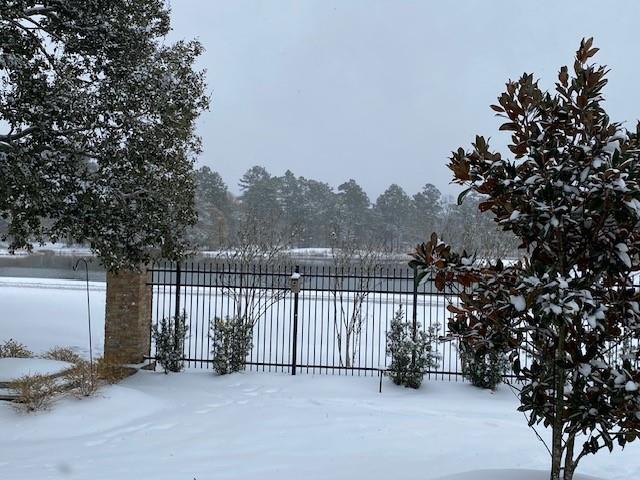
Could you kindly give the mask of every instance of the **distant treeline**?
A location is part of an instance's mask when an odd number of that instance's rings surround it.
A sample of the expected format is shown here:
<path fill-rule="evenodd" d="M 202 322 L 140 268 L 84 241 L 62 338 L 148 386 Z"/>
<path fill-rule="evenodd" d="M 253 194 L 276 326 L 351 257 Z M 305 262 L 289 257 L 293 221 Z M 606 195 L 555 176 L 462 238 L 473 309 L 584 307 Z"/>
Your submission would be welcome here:
<path fill-rule="evenodd" d="M 408 194 L 397 184 L 392 184 L 373 202 L 357 182 L 351 179 L 334 188 L 326 183 L 297 176 L 289 170 L 282 176 L 273 176 L 264 167 L 254 166 L 245 173 L 239 183 L 241 195 L 233 196 L 220 175 L 206 166 L 196 170 L 196 207 L 199 218 L 197 225 L 190 230 L 190 240 L 202 250 L 227 248 L 250 243 L 276 243 L 294 247 L 339 247 L 345 244 L 396 252 L 408 249 L 425 239 L 432 231 L 437 231 L 446 242 L 483 256 L 508 256 L 514 254 L 516 245 L 511 237 L 499 231 L 489 217 L 478 210 L 479 196 L 468 195 L 462 205 L 443 199 L 440 191 L 432 184 L 426 183 L 420 191 L 412 195 Z"/>

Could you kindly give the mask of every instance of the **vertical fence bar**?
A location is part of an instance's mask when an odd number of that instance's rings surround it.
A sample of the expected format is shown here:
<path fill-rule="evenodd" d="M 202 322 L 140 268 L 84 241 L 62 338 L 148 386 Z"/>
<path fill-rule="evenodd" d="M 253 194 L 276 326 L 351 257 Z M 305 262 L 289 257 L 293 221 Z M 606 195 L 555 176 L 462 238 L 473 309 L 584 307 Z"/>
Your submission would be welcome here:
<path fill-rule="evenodd" d="M 417 337 L 417 304 L 418 282 L 417 267 L 414 266 L 412 270 L 413 270 L 413 281 L 412 304 L 412 339 L 415 345 Z M 416 358 L 415 357 L 415 350 L 412 349 L 412 367 L 415 367 Z"/>
<path fill-rule="evenodd" d="M 175 317 L 177 318 L 180 314 L 180 298 L 181 276 L 181 271 L 180 262 L 177 262 L 176 267 L 176 281 L 175 304 Z"/>
<path fill-rule="evenodd" d="M 180 345 L 179 330 L 177 323 L 180 321 L 180 295 L 181 273 L 180 263 L 179 260 L 176 264 L 176 281 L 175 304 L 174 329 L 174 344 L 176 347 Z M 184 341 L 182 345 L 182 357 L 184 357 Z"/>
<path fill-rule="evenodd" d="M 293 329 L 292 352 L 292 375 L 296 375 L 297 357 L 298 315 L 299 291 L 299 284 L 296 284 L 293 289 L 294 296 L 293 315 Z M 295 275 L 299 276 L 299 266 L 295 265 Z M 298 277 L 296 282 L 299 282 L 299 277 Z"/>

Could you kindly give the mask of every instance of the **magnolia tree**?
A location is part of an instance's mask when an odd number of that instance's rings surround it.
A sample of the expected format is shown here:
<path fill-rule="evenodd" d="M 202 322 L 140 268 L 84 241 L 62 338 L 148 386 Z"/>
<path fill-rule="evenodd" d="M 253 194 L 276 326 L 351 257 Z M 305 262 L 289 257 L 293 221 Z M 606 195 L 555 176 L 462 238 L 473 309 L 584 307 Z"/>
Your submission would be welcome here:
<path fill-rule="evenodd" d="M 187 226 L 194 223 L 192 165 L 201 145 L 195 133 L 195 121 L 200 111 L 208 107 L 203 72 L 194 71 L 194 64 L 203 49 L 198 42 L 166 42 L 171 20 L 164 0 L 7 0 L 0 2 L 0 196 L 0 217 L 4 222 L 1 240 L 8 240 L 11 249 L 30 248 L 33 242 L 72 240 L 88 243 L 107 268 L 114 270 L 147 261 L 156 248 L 166 258 L 178 258 L 187 248 L 182 236 Z"/>
<path fill-rule="evenodd" d="M 510 82 L 492 109 L 507 120 L 499 129 L 512 132 L 510 148 L 516 159 L 510 162 L 491 149 L 484 137 L 477 137 L 470 151 L 460 149 L 453 153 L 449 166 L 456 182 L 486 197 L 479 209 L 490 211 L 501 230 L 510 231 L 520 240 L 523 261 L 507 265 L 498 260 L 483 265 L 464 252 L 457 254 L 435 236 L 415 250 L 413 263 L 423 275 L 432 274 L 439 289 L 455 284 L 470 288 L 469 293 L 462 294 L 460 307 L 451 306 L 450 331 L 478 351 L 507 352 L 518 380 L 520 408 L 534 428 L 541 424 L 552 429 L 550 445 L 545 441 L 551 457 L 551 480 L 571 480 L 578 462 L 585 456 L 636 440 L 640 427 L 640 371 L 637 367 L 637 342 L 640 324 L 639 293 L 633 286 L 633 276 L 640 268 L 640 161 L 640 125 L 632 132 L 611 121 L 602 107 L 607 68 L 589 63 L 596 51 L 590 39 L 581 41 L 571 73 L 567 66 L 560 69 L 554 94 L 542 91 L 531 74 Z"/>

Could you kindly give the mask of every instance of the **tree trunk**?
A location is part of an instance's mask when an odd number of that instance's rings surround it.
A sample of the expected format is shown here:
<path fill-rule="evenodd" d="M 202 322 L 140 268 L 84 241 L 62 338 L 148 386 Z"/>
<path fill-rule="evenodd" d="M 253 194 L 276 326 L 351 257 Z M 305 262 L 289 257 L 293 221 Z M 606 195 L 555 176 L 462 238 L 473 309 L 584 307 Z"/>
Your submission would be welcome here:
<path fill-rule="evenodd" d="M 345 350 L 346 350 L 345 355 L 345 365 L 348 369 L 349 368 L 351 367 L 350 356 L 350 341 L 351 337 L 349 328 L 347 327 L 346 335 Z"/>
<path fill-rule="evenodd" d="M 563 480 L 572 480 L 575 466 L 573 460 L 575 438 L 575 434 L 571 433 L 567 441 L 565 448 L 565 454 L 563 474 Z"/>
<path fill-rule="evenodd" d="M 554 404 L 554 415 L 552 427 L 553 431 L 552 436 L 552 464 L 550 480 L 566 480 L 561 477 L 561 470 L 563 451 L 563 444 L 562 446 L 564 423 L 563 419 L 564 409 L 564 397 L 565 371 L 559 364 L 561 360 L 564 360 L 564 351 L 565 345 L 566 327 L 562 318 L 562 322 L 559 328 L 558 337 L 558 343 L 556 349 L 554 371 L 555 369 L 554 382 L 555 395 Z"/>

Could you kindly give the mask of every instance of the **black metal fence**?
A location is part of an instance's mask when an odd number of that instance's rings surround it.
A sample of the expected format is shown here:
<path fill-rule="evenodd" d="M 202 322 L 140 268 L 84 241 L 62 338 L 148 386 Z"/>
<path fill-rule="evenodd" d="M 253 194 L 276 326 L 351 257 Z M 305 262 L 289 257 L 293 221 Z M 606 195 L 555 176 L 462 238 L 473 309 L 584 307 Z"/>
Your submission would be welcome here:
<path fill-rule="evenodd" d="M 280 266 L 189 263 L 176 264 L 167 262 L 150 268 L 150 283 L 153 292 L 152 323 L 184 313 L 189 333 L 184 345 L 183 358 L 188 367 L 211 368 L 215 318 L 236 317 L 250 319 L 253 325 L 253 341 L 246 368 L 250 370 L 324 374 L 374 375 L 391 362 L 386 348 L 386 334 L 395 312 L 401 307 L 407 320 L 420 329 L 433 329 L 441 336 L 445 336 L 448 314 L 446 308 L 449 303 L 458 304 L 458 297 L 453 291 L 439 292 L 430 280 L 416 286 L 414 271 L 409 268 L 343 269 L 324 266 Z M 462 372 L 455 341 L 433 344 L 439 356 L 438 366 L 425 373 L 429 379 L 458 379 Z M 300 290 L 290 287 L 299 273 Z M 152 343 L 149 359 L 155 359 L 155 347 Z"/>

